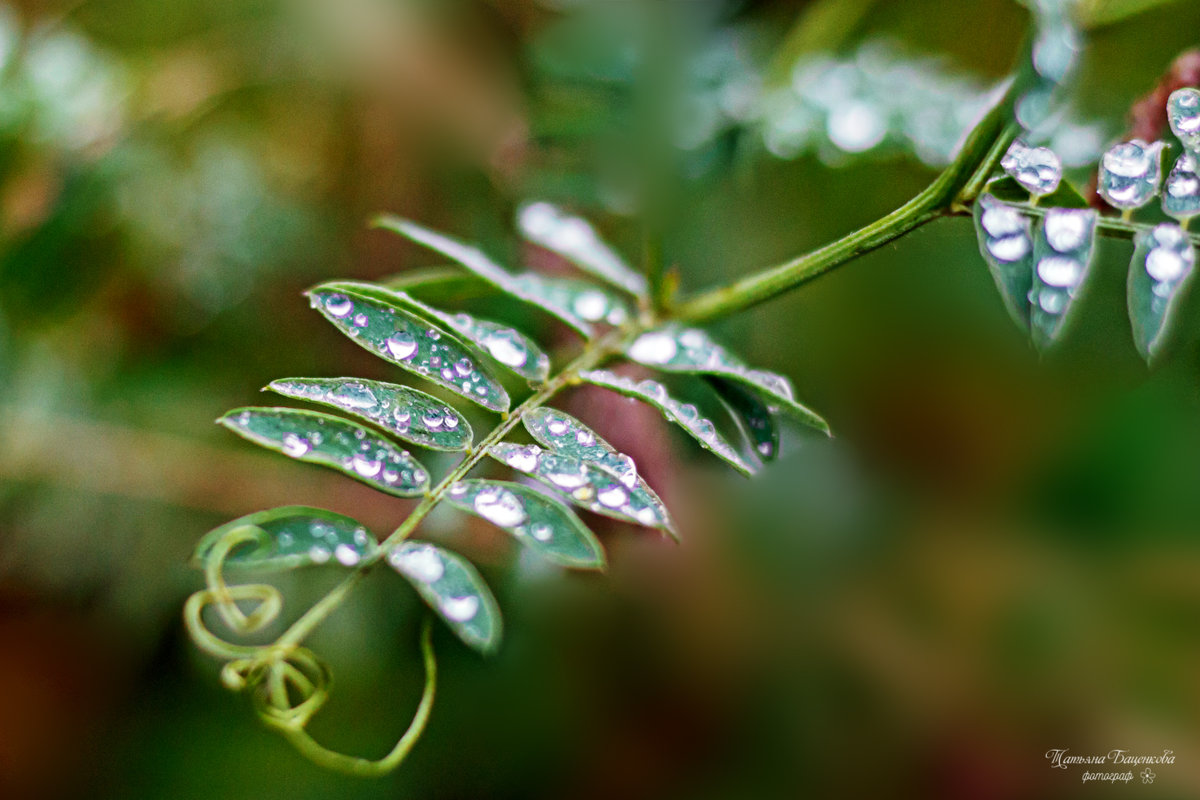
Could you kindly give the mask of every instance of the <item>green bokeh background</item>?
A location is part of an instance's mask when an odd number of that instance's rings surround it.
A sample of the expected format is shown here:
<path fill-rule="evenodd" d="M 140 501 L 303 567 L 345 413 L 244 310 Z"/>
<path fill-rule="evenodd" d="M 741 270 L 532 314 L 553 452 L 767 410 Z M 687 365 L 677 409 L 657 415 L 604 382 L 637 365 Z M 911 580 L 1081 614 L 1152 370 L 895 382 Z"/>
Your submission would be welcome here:
<path fill-rule="evenodd" d="M 487 662 L 437 630 L 442 682 L 430 730 L 401 770 L 380 782 L 344 778 L 307 764 L 219 685 L 216 666 L 183 633 L 179 610 L 202 580 L 186 563 L 196 539 L 230 517 L 297 502 L 353 514 L 384 535 L 410 507 L 333 474 L 261 453 L 211 423 L 277 376 L 395 376 L 309 311 L 300 291 L 324 278 L 372 279 L 437 262 L 365 221 L 380 209 L 400 213 L 522 258 L 509 221 L 518 201 L 548 195 L 592 215 L 609 239 L 636 260 L 642 235 L 637 219 L 600 208 L 590 166 L 622 156 L 608 137 L 637 130 L 637 106 L 616 74 L 590 84 L 547 73 L 546 43 L 566 13 L 525 0 L 175 0 L 20 1 L 0 8 L 0 348 L 0 796 L 119 798 L 655 798 L 1200 796 L 1200 295 L 1184 300 L 1180 326 L 1161 365 L 1147 370 L 1133 347 L 1123 304 L 1130 243 L 1106 238 L 1077 318 L 1058 349 L 1039 359 L 1007 319 L 965 218 L 938 221 L 793 293 L 713 326 L 751 362 L 792 375 L 801 398 L 832 422 L 833 441 L 790 435 L 779 463 L 747 482 L 629 406 L 579 392 L 565 401 L 617 445 L 630 449 L 681 522 L 682 547 L 629 528 L 599 523 L 612 565 L 604 576 L 552 572 L 490 530 L 448 512 L 430 517 L 425 533 L 471 555 L 492 583 L 505 614 L 506 644 Z M 913 157 L 778 160 L 733 131 L 681 172 L 666 224 L 668 257 L 687 292 L 715 285 L 825 243 L 896 208 L 934 176 Z M 418 601 L 396 575 L 376 574 L 313 638 L 336 672 L 335 699 L 312 727 L 323 742 L 366 755 L 382 754 L 407 723 L 419 688 Z M 1200 2 L 1110 2 L 1146 10 L 1090 33 L 1073 98 L 1079 113 L 1119 137 L 1129 107 L 1200 34 Z M 877 0 L 837 49 L 883 34 L 986 82 L 1001 78 L 1019 49 L 1028 12 L 1010 0 Z M 741 30 L 764 64 L 809 2 L 697 3 L 681 52 Z M 1064 747 L 1076 752 L 1176 752 L 1153 785 L 1083 786 L 1078 771 L 1050 770 L 1044 752 Z M 291 614 L 315 600 L 336 577 L 317 569 L 281 579 Z M 571 342 L 528 311 L 486 298 L 475 306 L 523 325 L 567 350 Z M 582 28 L 603 61 L 614 52 L 599 20 Z"/>

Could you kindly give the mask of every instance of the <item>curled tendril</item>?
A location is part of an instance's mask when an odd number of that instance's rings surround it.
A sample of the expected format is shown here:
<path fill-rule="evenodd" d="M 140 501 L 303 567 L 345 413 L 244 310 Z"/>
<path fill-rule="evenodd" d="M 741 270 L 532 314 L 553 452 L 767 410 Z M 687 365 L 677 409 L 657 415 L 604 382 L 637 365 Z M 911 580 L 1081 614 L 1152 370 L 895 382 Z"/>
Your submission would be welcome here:
<path fill-rule="evenodd" d="M 204 621 L 204 609 L 212 605 L 228 628 L 239 637 L 258 632 L 277 619 L 282 610 L 282 595 L 276 587 L 266 584 L 229 585 L 224 578 L 224 565 L 231 552 L 241 544 L 263 542 L 264 530 L 249 524 L 231 530 L 212 547 L 204 566 L 206 588 L 191 594 L 184 606 L 185 623 L 198 648 L 227 661 L 221 671 L 221 682 L 232 691 L 250 690 L 255 710 L 264 723 L 281 733 L 298 751 L 318 764 L 350 774 L 364 776 L 382 776 L 398 767 L 423 733 L 433 706 L 436 689 L 436 662 L 432 645 L 430 617 L 423 622 L 420 639 L 425 676 L 422 696 L 410 725 L 388 754 L 377 760 L 365 759 L 329 750 L 315 741 L 306 730 L 307 724 L 328 699 L 332 678 L 331 669 L 309 649 L 281 640 L 263 646 L 232 643 L 212 632 Z M 238 603 L 254 604 L 248 614 Z"/>

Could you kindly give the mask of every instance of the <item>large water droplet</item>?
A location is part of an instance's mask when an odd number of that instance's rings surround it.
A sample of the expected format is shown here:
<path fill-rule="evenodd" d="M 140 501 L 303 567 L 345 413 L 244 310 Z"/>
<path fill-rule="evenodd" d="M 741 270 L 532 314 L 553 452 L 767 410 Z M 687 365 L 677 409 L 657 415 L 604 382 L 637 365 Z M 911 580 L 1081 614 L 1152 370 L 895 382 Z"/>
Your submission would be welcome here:
<path fill-rule="evenodd" d="M 1161 141 L 1150 144 L 1137 139 L 1118 144 L 1105 153 L 1101 161 L 1099 192 L 1114 207 L 1124 209 L 1137 208 L 1146 203 L 1157 193 L 1161 174 L 1159 163 L 1160 154 L 1164 145 Z"/>
<path fill-rule="evenodd" d="M 522 524 L 528 517 L 520 500 L 514 493 L 501 489 L 486 489 L 475 496 L 474 507 L 477 513 L 500 527 L 509 528 Z"/>
<path fill-rule="evenodd" d="M 583 292 L 576 296 L 572 304 L 573 312 L 583 319 L 593 323 L 603 319 L 608 309 L 608 300 L 604 293 L 593 290 Z"/>
<path fill-rule="evenodd" d="M 1086 243 L 1089 230 L 1089 221 L 1086 214 L 1056 213 L 1047 216 L 1044 223 L 1044 233 L 1047 243 L 1055 250 L 1061 253 L 1069 253 L 1081 247 Z"/>
<path fill-rule="evenodd" d="M 508 452 L 504 459 L 507 464 L 517 470 L 523 472 L 531 472 L 537 468 L 540 454 L 538 448 L 528 447 L 523 448 L 515 448 Z"/>
<path fill-rule="evenodd" d="M 1076 286 L 1082 278 L 1084 270 L 1083 264 L 1074 259 L 1060 256 L 1051 256 L 1040 260 L 1037 264 L 1037 273 L 1043 282 L 1054 287 L 1068 288 Z"/>
<path fill-rule="evenodd" d="M 425 583 L 433 583 L 439 580 L 443 576 L 445 569 L 441 556 L 433 546 L 427 545 L 410 545 L 400 546 L 392 550 L 389 556 L 389 562 L 397 569 L 406 575 L 418 581 Z"/>
<path fill-rule="evenodd" d="M 479 608 L 479 598 L 473 595 L 466 595 L 455 597 L 446 597 L 441 600 L 440 607 L 443 614 L 446 618 L 456 622 L 465 622 L 475 617 Z"/>
<path fill-rule="evenodd" d="M 1062 177 L 1062 163 L 1058 156 L 1048 148 L 1042 147 L 1032 148 L 1018 138 L 1011 146 L 1002 160 L 1001 165 L 1005 171 L 1032 194 L 1041 196 L 1052 193 L 1057 189 Z"/>
<path fill-rule="evenodd" d="M 350 545 L 346 543 L 341 543 L 336 546 L 333 556 L 344 566 L 354 566 L 360 561 L 360 554 Z"/>
<path fill-rule="evenodd" d="M 370 388 L 361 383 L 353 382 L 348 382 L 335 387 L 330 393 L 330 399 L 347 408 L 368 410 L 378 406 L 378 399 Z"/>
<path fill-rule="evenodd" d="M 986 244 L 988 252 L 999 261 L 1008 262 L 1014 262 L 1023 258 L 1029 253 L 1032 246 L 1028 237 L 1023 234 L 994 239 L 989 239 Z"/>
<path fill-rule="evenodd" d="M 282 452 L 286 455 L 296 458 L 300 457 L 308 453 L 311 449 L 311 443 L 306 439 L 294 433 L 287 433 L 282 438 Z"/>
<path fill-rule="evenodd" d="M 330 294 L 325 297 L 324 305 L 327 312 L 331 315 L 338 318 L 343 318 L 349 315 L 353 310 L 353 303 L 347 296 L 340 294 Z"/>
<path fill-rule="evenodd" d="M 410 358 L 417 352 L 417 344 L 414 337 L 406 331 L 397 331 L 387 338 L 385 342 L 386 348 L 393 358 L 400 360 L 405 360 Z"/>
<path fill-rule="evenodd" d="M 676 355 L 678 350 L 675 337 L 671 332 L 648 332 L 639 337 L 630 347 L 628 351 L 629 357 L 637 361 L 648 364 L 662 364 L 670 362 Z"/>
<path fill-rule="evenodd" d="M 510 329 L 501 329 L 492 332 L 485 337 L 482 342 L 492 357 L 502 364 L 511 367 L 519 367 L 525 364 L 528 357 L 528 349 L 517 332 Z"/>
<path fill-rule="evenodd" d="M 628 498 L 628 494 L 623 487 L 614 484 L 599 492 L 596 499 L 603 505 L 609 508 L 619 508 L 627 502 Z"/>

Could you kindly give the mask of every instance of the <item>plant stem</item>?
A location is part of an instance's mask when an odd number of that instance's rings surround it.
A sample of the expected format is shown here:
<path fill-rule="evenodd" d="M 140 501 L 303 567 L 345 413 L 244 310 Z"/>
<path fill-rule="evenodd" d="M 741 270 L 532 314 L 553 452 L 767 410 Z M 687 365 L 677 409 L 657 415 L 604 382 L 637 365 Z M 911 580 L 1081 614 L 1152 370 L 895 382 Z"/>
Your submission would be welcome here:
<path fill-rule="evenodd" d="M 674 309 L 674 316 L 694 322 L 711 320 L 747 309 L 791 290 L 855 258 L 880 247 L 945 214 L 971 197 L 965 195 L 978 191 L 1004 150 L 998 144 L 1015 134 L 1010 122 L 1016 87 L 1014 83 L 970 133 L 953 162 L 924 190 L 903 206 L 882 218 L 826 246 L 776 266 L 768 268 L 721 288 L 710 291 L 683 303 Z"/>
<path fill-rule="evenodd" d="M 265 660 L 271 658 L 270 652 L 293 648 L 301 644 L 314 629 L 341 605 L 348 593 L 378 561 L 386 551 L 409 537 L 455 483 L 465 477 L 488 453 L 491 446 L 501 441 L 521 420 L 526 413 L 543 405 L 561 390 L 577 380 L 580 372 L 598 366 L 606 359 L 621 352 L 623 343 L 642 330 L 636 324 L 632 327 L 615 329 L 600 339 L 588 344 L 580 354 L 503 419 L 435 488 L 430 491 L 395 530 L 382 542 L 379 553 L 375 558 L 363 561 L 356 569 L 295 621 L 260 657 Z"/>

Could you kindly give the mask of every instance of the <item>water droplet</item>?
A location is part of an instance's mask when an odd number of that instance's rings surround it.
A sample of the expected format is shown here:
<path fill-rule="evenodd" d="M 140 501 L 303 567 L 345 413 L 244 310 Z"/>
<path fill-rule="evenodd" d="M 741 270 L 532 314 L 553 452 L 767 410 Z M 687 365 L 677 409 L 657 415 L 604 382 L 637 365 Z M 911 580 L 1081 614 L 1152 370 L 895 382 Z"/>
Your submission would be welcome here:
<path fill-rule="evenodd" d="M 1025 218 L 1015 209 L 999 203 L 994 202 L 987 206 L 980 219 L 983 228 L 990 236 L 999 238 L 1025 231 Z"/>
<path fill-rule="evenodd" d="M 365 313 L 358 313 L 353 317 L 352 324 L 360 328 L 368 326 L 369 319 Z"/>
<path fill-rule="evenodd" d="M 389 555 L 389 561 L 393 566 L 404 574 L 418 581 L 425 583 L 433 583 L 441 579 L 445 571 L 444 562 L 434 546 L 428 545 L 406 544 L 394 548 Z"/>
<path fill-rule="evenodd" d="M 308 440 L 294 433 L 287 433 L 282 438 L 282 452 L 290 457 L 297 458 L 307 454 L 311 449 L 311 444 Z"/>
<path fill-rule="evenodd" d="M 329 394 L 330 399 L 347 408 L 367 410 L 378 406 L 378 399 L 372 390 L 363 384 L 355 382 L 348 382 L 335 387 Z"/>
<path fill-rule="evenodd" d="M 442 423 L 445 429 L 450 430 L 455 430 L 459 424 L 459 420 L 456 414 L 451 409 L 447 408 L 443 410 L 443 416 Z"/>
<path fill-rule="evenodd" d="M 353 566 L 358 563 L 360 559 L 360 555 L 351 545 L 344 543 L 339 543 L 334 550 L 334 556 L 339 562 L 345 566 Z"/>
<path fill-rule="evenodd" d="M 597 496 L 598 501 L 603 505 L 610 508 L 619 508 L 627 502 L 628 498 L 628 494 L 624 488 L 618 485 L 614 484 L 600 491 Z"/>
<path fill-rule="evenodd" d="M 331 558 L 331 553 L 329 549 L 321 545 L 313 545 L 308 552 L 308 556 L 311 561 L 316 564 L 322 564 L 327 562 Z"/>
<path fill-rule="evenodd" d="M 426 331 L 426 336 L 430 339 L 434 341 L 440 340 L 441 334 L 438 330 L 431 328 Z"/>
<path fill-rule="evenodd" d="M 592 446 L 595 442 L 595 437 L 590 430 L 579 430 L 576 434 L 576 442 L 581 445 L 586 446 Z"/>
<path fill-rule="evenodd" d="M 327 312 L 331 315 L 338 318 L 343 318 L 349 315 L 353 310 L 353 303 L 347 296 L 340 294 L 330 294 L 325 297 L 324 305 Z"/>
<path fill-rule="evenodd" d="M 531 531 L 532 537 L 541 542 L 549 541 L 552 537 L 553 530 L 549 525 L 542 523 L 538 523 L 532 527 Z"/>
<path fill-rule="evenodd" d="M 1061 314 L 1065 309 L 1067 304 L 1068 296 L 1065 292 L 1055 289 L 1043 288 L 1037 291 L 1037 303 L 1040 308 L 1047 313 L 1053 315 Z"/>
<path fill-rule="evenodd" d="M 648 364 L 664 364 L 670 362 L 677 354 L 677 345 L 675 336 L 671 332 L 653 331 L 642 335 L 631 345 L 628 351 L 629 357 L 637 361 Z"/>
<path fill-rule="evenodd" d="M 1165 247 L 1156 247 L 1148 254 L 1145 265 L 1147 273 L 1154 279 L 1161 282 L 1174 282 L 1184 275 L 1187 270 L 1187 263 L 1181 254 Z"/>
<path fill-rule="evenodd" d="M 577 295 L 574 299 L 572 306 L 573 312 L 581 318 L 590 322 L 595 322 L 603 319 L 608 309 L 608 300 L 605 294 L 597 290 L 588 290 Z"/>
<path fill-rule="evenodd" d="M 1052 193 L 1057 189 L 1062 177 L 1062 162 L 1051 149 L 1044 147 L 1031 148 L 1019 138 L 1012 144 L 1001 162 L 1002 168 L 1012 177 L 1032 194 L 1041 196 Z"/>
<path fill-rule="evenodd" d="M 481 341 L 492 357 L 502 364 L 511 367 L 519 367 L 525 364 L 528 357 L 528 349 L 517 332 L 511 329 L 500 329 L 489 334 Z"/>
<path fill-rule="evenodd" d="M 660 514 L 652 507 L 647 506 L 638 510 L 635 515 L 640 524 L 650 526 L 655 525 L 661 521 Z"/>
<path fill-rule="evenodd" d="M 1070 213 L 1066 210 L 1061 210 L 1047 216 L 1044 223 L 1044 234 L 1049 245 L 1055 250 L 1061 253 L 1067 253 L 1076 250 L 1085 244 L 1090 226 L 1090 220 L 1087 212 L 1077 213 Z"/>
<path fill-rule="evenodd" d="M 405 360 L 410 358 L 417 352 L 417 344 L 413 336 L 406 331 L 398 330 L 386 339 L 385 344 L 388 351 L 392 357 L 398 360 Z"/>
<path fill-rule="evenodd" d="M 851 153 L 861 153 L 872 149 L 882 142 L 887 132 L 887 119 L 872 105 L 862 100 L 852 100 L 837 104 L 831 111 L 827 119 L 827 131 L 830 141 L 841 150 Z"/>
<path fill-rule="evenodd" d="M 546 475 L 547 479 L 557 487 L 569 491 L 588 485 L 589 481 L 585 471 L 581 468 L 578 472 L 558 471 L 552 472 Z"/>
<path fill-rule="evenodd" d="M 505 461 L 508 465 L 521 472 L 532 472 L 537 468 L 540 452 L 536 447 L 526 447 L 524 448 L 514 448 L 505 455 Z"/>
<path fill-rule="evenodd" d="M 1187 150 L 1194 152 L 1200 151 L 1200 90 L 1193 88 L 1181 88 L 1172 93 L 1168 99 L 1167 108 L 1169 122 L 1172 130 Z"/>
<path fill-rule="evenodd" d="M 473 595 L 442 598 L 440 605 L 443 615 L 450 620 L 458 622 L 466 622 L 475 617 L 479 608 L 479 598 Z"/>
<path fill-rule="evenodd" d="M 1025 257 L 1030 251 L 1032 246 L 1028 237 L 1022 234 L 996 239 L 989 239 L 986 244 L 988 252 L 999 261 L 1008 262 L 1015 262 Z"/>
<path fill-rule="evenodd" d="M 1065 288 L 1071 288 L 1077 285 L 1083 276 L 1084 265 L 1075 259 L 1058 256 L 1051 256 L 1040 260 L 1037 265 L 1037 274 L 1042 281 L 1051 286 Z"/>
<path fill-rule="evenodd" d="M 560 436 L 566 433 L 569 427 L 569 423 L 564 419 L 560 417 L 554 417 L 548 422 L 547 429 L 550 434 L 554 436 Z"/>
<path fill-rule="evenodd" d="M 464 357 L 457 361 L 454 366 L 454 371 L 458 377 L 464 377 L 470 375 L 474 370 L 474 365 L 468 358 Z"/>
<path fill-rule="evenodd" d="M 1118 144 L 1106 151 L 1101 161 L 1099 188 L 1100 194 L 1114 207 L 1125 209 L 1137 208 L 1150 200 L 1157 192 L 1160 179 L 1159 156 L 1164 145 L 1161 141 L 1150 144 L 1137 139 Z"/>
<path fill-rule="evenodd" d="M 382 470 L 383 466 L 380 460 L 371 458 L 361 454 L 356 454 L 352 460 L 352 469 L 359 475 L 365 478 L 371 479 L 379 475 Z"/>
<path fill-rule="evenodd" d="M 477 513 L 500 527 L 509 528 L 522 524 L 527 519 L 527 515 L 519 498 L 511 492 L 501 489 L 487 489 L 479 493 L 474 500 L 474 507 Z"/>

